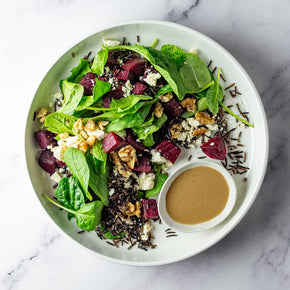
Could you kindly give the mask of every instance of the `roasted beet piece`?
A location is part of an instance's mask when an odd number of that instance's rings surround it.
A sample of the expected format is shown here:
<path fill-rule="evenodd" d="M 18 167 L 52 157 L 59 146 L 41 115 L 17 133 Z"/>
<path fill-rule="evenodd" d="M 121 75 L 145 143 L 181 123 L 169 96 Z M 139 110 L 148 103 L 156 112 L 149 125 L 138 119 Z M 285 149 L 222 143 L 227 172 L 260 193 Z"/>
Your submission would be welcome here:
<path fill-rule="evenodd" d="M 123 97 L 123 95 L 122 86 L 121 86 L 117 88 L 113 90 L 112 90 L 104 95 L 103 98 L 103 105 L 105 108 L 109 108 L 111 103 L 111 99 L 113 98 L 115 99 L 119 99 Z"/>
<path fill-rule="evenodd" d="M 160 154 L 174 164 L 181 152 L 181 150 L 169 141 L 168 140 L 164 140 L 155 148 Z"/>
<path fill-rule="evenodd" d="M 172 98 L 169 102 L 164 104 L 165 113 L 168 115 L 173 116 L 171 117 L 176 117 L 180 116 L 183 112 L 183 111 L 182 107 L 178 104 L 176 100 Z"/>
<path fill-rule="evenodd" d="M 66 166 L 65 162 L 56 158 L 55 159 L 57 167 L 62 167 L 62 168 Z"/>
<path fill-rule="evenodd" d="M 118 80 L 120 80 L 125 81 L 125 82 L 129 80 L 132 84 L 136 79 L 136 75 L 133 72 L 124 70 L 121 70 L 116 76 Z"/>
<path fill-rule="evenodd" d="M 133 89 L 133 94 L 135 95 L 139 95 L 143 94 L 143 93 L 147 88 L 147 86 L 138 82 L 136 82 Z"/>
<path fill-rule="evenodd" d="M 106 78 L 104 77 L 98 77 L 98 80 L 102 81 L 106 81 Z"/>
<path fill-rule="evenodd" d="M 116 60 L 111 52 L 108 53 L 108 58 L 106 64 L 108 66 L 112 69 L 116 66 L 118 65 L 118 61 Z"/>
<path fill-rule="evenodd" d="M 138 165 L 135 165 L 135 168 L 133 170 L 137 172 L 144 172 L 148 173 L 152 172 L 151 164 L 150 163 L 150 159 L 146 157 L 141 157 L 143 158 L 139 159 Z"/>
<path fill-rule="evenodd" d="M 132 72 L 138 76 L 142 76 L 144 74 L 145 68 L 145 60 L 140 58 L 133 58 L 125 63 L 122 67 L 123 70 L 130 71 Z"/>
<path fill-rule="evenodd" d="M 157 207 L 157 203 L 155 199 L 142 199 L 143 213 L 143 217 L 147 218 L 151 218 L 154 219 L 159 217 L 158 209 Z"/>
<path fill-rule="evenodd" d="M 41 131 L 39 131 L 34 133 L 36 139 L 41 149 L 46 149 L 48 145 L 54 146 L 56 145 L 55 134 L 49 131 L 45 130 Z"/>
<path fill-rule="evenodd" d="M 107 96 L 103 97 L 102 102 L 103 102 L 103 106 L 106 108 L 110 108 L 111 101 L 111 97 L 109 95 L 105 95 Z"/>
<path fill-rule="evenodd" d="M 84 94 L 85 96 L 90 95 L 92 95 L 93 89 L 96 83 L 96 75 L 94 73 L 90 72 L 84 76 L 80 82 L 80 83 L 84 88 Z"/>
<path fill-rule="evenodd" d="M 224 160 L 226 156 L 226 148 L 225 143 L 223 138 L 219 136 L 218 136 L 208 140 L 207 142 L 202 144 L 201 147 L 202 150 L 208 157 L 219 160 Z"/>
<path fill-rule="evenodd" d="M 44 150 L 40 152 L 42 153 L 41 154 L 38 161 L 39 165 L 48 173 L 50 174 L 54 173 L 56 166 L 56 159 L 53 155 L 53 153 L 49 150 Z"/>
<path fill-rule="evenodd" d="M 127 143 L 135 148 L 137 154 L 139 154 L 143 152 L 146 148 L 141 142 L 137 142 L 135 137 L 130 129 L 127 130 L 126 141 Z"/>
<path fill-rule="evenodd" d="M 119 149 L 125 145 L 126 145 L 126 142 L 118 135 L 112 132 L 109 132 L 105 137 L 102 144 L 105 153 L 108 153 L 115 150 Z"/>

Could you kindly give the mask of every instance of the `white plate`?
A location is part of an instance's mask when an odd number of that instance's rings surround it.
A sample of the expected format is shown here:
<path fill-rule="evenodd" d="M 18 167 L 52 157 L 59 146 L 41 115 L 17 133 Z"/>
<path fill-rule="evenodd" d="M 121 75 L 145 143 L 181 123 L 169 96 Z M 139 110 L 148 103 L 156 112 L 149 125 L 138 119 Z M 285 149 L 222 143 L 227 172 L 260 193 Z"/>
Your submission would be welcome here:
<path fill-rule="evenodd" d="M 146 266 L 166 264 L 182 260 L 201 252 L 218 242 L 236 226 L 246 214 L 254 201 L 262 183 L 266 167 L 268 155 L 268 130 L 264 110 L 257 90 L 246 72 L 231 54 L 214 41 L 200 33 L 186 27 L 171 23 L 159 21 L 135 21 L 120 24 L 103 30 L 85 39 L 69 50 L 54 64 L 41 83 L 32 102 L 27 121 L 25 140 L 26 160 L 31 181 L 37 196 L 44 209 L 57 226 L 60 231 L 97 256 L 115 262 L 131 265 Z M 223 87 L 235 82 L 243 96 L 233 99 L 227 95 L 227 104 L 239 102 L 243 109 L 250 112 L 250 119 L 255 125 L 255 129 L 247 128 L 243 133 L 242 143 L 246 144 L 248 160 L 247 164 L 251 168 L 247 177 L 248 181 L 243 183 L 243 177 L 239 176 L 235 177 L 238 193 L 237 202 L 232 212 L 226 220 L 214 228 L 206 231 L 189 234 L 180 234 L 176 237 L 165 238 L 165 225 L 156 225 L 153 233 L 155 237 L 156 248 L 146 252 L 135 247 L 128 251 L 126 247 L 116 248 L 111 246 L 100 240 L 94 232 L 78 234 L 78 229 L 74 222 L 68 222 L 65 214 L 42 198 L 41 193 L 53 193 L 52 184 L 48 175 L 38 166 L 37 159 L 39 150 L 33 137 L 33 132 L 39 130 L 39 124 L 32 121 L 34 112 L 49 104 L 49 97 L 59 90 L 58 86 L 59 80 L 67 77 L 72 69 L 84 55 L 91 51 L 93 55 L 100 49 L 103 38 L 116 39 L 122 40 L 125 35 L 127 42 L 136 43 L 136 35 L 140 35 L 141 44 L 151 45 L 155 38 L 159 39 L 158 48 L 163 44 L 172 43 L 188 51 L 197 49 L 201 58 L 207 63 L 213 59 L 213 66 L 221 67 L 223 76 L 228 80 Z M 176 164 L 174 169 L 187 161 L 188 155 L 193 154 L 192 162 L 201 154 L 199 149 L 191 152 L 183 152 Z M 229 118 L 234 126 L 238 126 L 233 118 Z M 72 51 L 76 56 L 72 59 Z"/>

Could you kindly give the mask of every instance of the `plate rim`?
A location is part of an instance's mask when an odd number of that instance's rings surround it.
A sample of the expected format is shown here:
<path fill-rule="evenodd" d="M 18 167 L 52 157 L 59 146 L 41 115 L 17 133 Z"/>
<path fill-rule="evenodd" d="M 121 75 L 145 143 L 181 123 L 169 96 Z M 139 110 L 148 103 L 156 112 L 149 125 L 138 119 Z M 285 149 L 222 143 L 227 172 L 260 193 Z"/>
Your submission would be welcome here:
<path fill-rule="evenodd" d="M 167 21 L 150 19 L 143 20 L 139 20 L 121 21 L 106 25 L 101 26 L 92 34 L 86 36 L 72 46 L 67 49 L 61 55 L 57 54 L 55 58 L 52 58 L 52 65 L 49 66 L 49 70 L 45 72 L 44 77 L 41 78 L 30 104 L 29 109 L 40 86 L 43 80 L 60 58 L 69 50 L 76 45 L 90 37 L 105 30 L 116 28 L 121 26 L 132 25 L 145 24 L 162 25 L 182 30 L 191 33 L 193 32 L 201 38 L 210 43 L 225 53 L 228 57 L 242 73 L 253 90 L 257 98 L 262 116 L 262 124 L 264 125 L 265 145 L 265 155 L 263 161 L 260 180 L 255 185 L 252 196 L 245 205 L 245 209 L 236 216 L 234 220 L 229 221 L 228 226 L 222 231 L 211 241 L 204 246 L 190 252 L 189 254 L 183 255 L 177 258 L 163 259 L 159 261 L 131 261 L 110 257 L 95 251 L 85 246 L 71 237 L 61 228 L 57 224 L 50 216 L 43 206 L 34 188 L 27 164 L 27 157 L 26 138 L 28 129 L 29 113 L 26 119 L 24 134 L 24 139 L 25 171 L 28 176 L 36 198 L 45 214 L 47 215 L 50 222 L 56 229 L 60 233 L 67 239 L 68 239 L 92 254 L 101 259 L 119 264 L 131 266 L 157 266 L 169 264 L 184 260 L 194 256 L 204 251 L 220 241 L 234 229 L 238 225 L 248 212 L 252 206 L 258 194 L 263 183 L 267 167 L 269 154 L 269 135 L 268 124 L 264 107 L 257 89 L 249 75 L 243 67 L 231 53 L 216 41 L 202 33 L 191 28 L 183 25 Z"/>

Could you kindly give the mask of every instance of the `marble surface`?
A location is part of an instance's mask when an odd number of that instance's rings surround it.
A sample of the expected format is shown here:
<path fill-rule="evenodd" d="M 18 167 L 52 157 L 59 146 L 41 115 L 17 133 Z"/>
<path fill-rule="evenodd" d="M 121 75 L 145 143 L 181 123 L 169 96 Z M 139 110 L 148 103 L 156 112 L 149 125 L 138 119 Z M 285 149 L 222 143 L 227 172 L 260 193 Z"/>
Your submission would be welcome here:
<path fill-rule="evenodd" d="M 0 190 L 1 196 L 0 219 L 0 289 L 114 289 L 118 287 L 127 289 L 290 289 L 290 194 L 289 163 L 290 142 L 289 138 L 290 106 L 289 100 L 290 82 L 290 40 L 290 2 L 285 0 L 270 1 L 266 0 L 249 1 L 209 0 L 158 0 L 137 1 L 129 0 L 117 1 L 43 0 L 1 1 L 0 26 L 1 131 L 0 170 Z M 132 19 L 161 19 L 179 23 L 195 29 L 213 38 L 231 52 L 249 73 L 260 93 L 268 117 L 270 136 L 270 147 L 269 164 L 264 183 L 253 206 L 242 222 L 223 240 L 208 250 L 187 260 L 167 266 L 140 268 L 124 266 L 97 259 L 59 234 L 50 223 L 35 198 L 25 170 L 23 142 L 24 138 L 24 125 L 27 112 L 37 86 L 53 62 L 65 51 L 80 40 L 108 24 Z"/>

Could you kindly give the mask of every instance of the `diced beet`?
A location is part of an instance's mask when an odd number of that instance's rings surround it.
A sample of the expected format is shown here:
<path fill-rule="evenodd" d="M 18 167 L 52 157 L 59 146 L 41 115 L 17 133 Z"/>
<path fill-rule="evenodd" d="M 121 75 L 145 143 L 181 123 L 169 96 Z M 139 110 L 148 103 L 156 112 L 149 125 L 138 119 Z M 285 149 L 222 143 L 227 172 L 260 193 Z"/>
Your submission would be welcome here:
<path fill-rule="evenodd" d="M 142 199 L 143 213 L 143 217 L 147 218 L 151 218 L 154 219 L 159 217 L 158 209 L 156 200 L 154 199 Z"/>
<path fill-rule="evenodd" d="M 49 131 L 45 130 L 41 131 L 39 131 L 34 133 L 35 136 L 39 146 L 40 146 L 41 149 L 46 149 L 48 145 L 54 146 L 56 145 L 55 134 Z"/>
<path fill-rule="evenodd" d="M 126 145 L 126 142 L 118 135 L 112 132 L 109 132 L 105 137 L 102 144 L 105 153 L 108 153 L 115 150 L 119 149 L 125 145 Z"/>
<path fill-rule="evenodd" d="M 108 58 L 106 64 L 108 66 L 112 69 L 116 66 L 118 65 L 118 61 L 116 60 L 111 52 L 108 53 Z"/>
<path fill-rule="evenodd" d="M 168 140 L 164 140 L 155 148 L 160 154 L 174 164 L 181 152 L 181 150 L 169 141 Z"/>
<path fill-rule="evenodd" d="M 55 159 L 57 167 L 60 167 L 58 168 L 62 167 L 61 168 L 66 167 L 66 163 L 63 161 L 56 158 Z"/>
<path fill-rule="evenodd" d="M 208 141 L 202 144 L 201 147 L 202 151 L 209 157 L 214 159 L 223 160 L 225 159 L 226 155 L 226 146 L 223 138 L 219 136 L 218 136 L 208 140 Z"/>
<path fill-rule="evenodd" d="M 93 89 L 96 83 L 96 75 L 94 73 L 90 72 L 84 76 L 80 82 L 80 83 L 84 88 L 84 94 L 85 96 L 90 95 L 92 95 Z"/>
<path fill-rule="evenodd" d="M 171 117 L 176 117 L 180 116 L 183 112 L 183 111 L 182 107 L 178 104 L 176 100 L 172 98 L 169 102 L 164 104 L 165 113 L 168 115 L 173 116 Z"/>
<path fill-rule="evenodd" d="M 108 95 L 104 97 L 103 96 L 102 103 L 103 101 L 103 106 L 106 108 L 110 108 L 111 101 L 111 97 Z"/>
<path fill-rule="evenodd" d="M 150 159 L 146 157 L 142 157 L 139 161 L 139 164 L 134 167 L 136 168 L 132 169 L 137 172 L 144 172 L 148 173 L 152 172 L 151 164 L 150 163 Z"/>
<path fill-rule="evenodd" d="M 138 82 L 136 82 L 133 89 L 133 94 L 135 95 L 139 95 L 143 94 L 143 93 L 147 88 L 147 86 Z"/>
<path fill-rule="evenodd" d="M 145 68 L 145 60 L 140 58 L 133 58 L 125 63 L 122 67 L 123 70 L 130 71 L 132 72 L 138 76 L 142 76 L 144 74 Z"/>
<path fill-rule="evenodd" d="M 44 150 L 40 152 L 42 153 L 41 154 L 38 161 L 39 165 L 48 173 L 50 174 L 54 173 L 56 166 L 56 159 L 53 155 L 53 153 L 49 150 Z"/>
<path fill-rule="evenodd" d="M 122 86 L 119 87 L 115 89 L 110 91 L 103 96 L 103 106 L 106 108 L 110 108 L 111 100 L 112 98 L 117 99 L 119 99 L 123 97 L 123 95 Z"/>
<path fill-rule="evenodd" d="M 143 152 L 146 148 L 141 142 L 137 142 L 135 137 L 130 129 L 127 130 L 126 141 L 127 143 L 135 148 L 137 154 L 139 154 Z"/>
<path fill-rule="evenodd" d="M 98 77 L 98 80 L 102 81 L 106 81 L 106 78 L 104 77 Z"/>
<path fill-rule="evenodd" d="M 121 70 L 116 76 L 118 80 L 127 81 L 129 80 L 132 84 L 136 79 L 136 75 L 133 72 L 124 70 Z"/>

